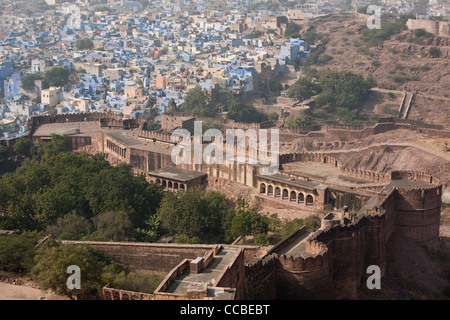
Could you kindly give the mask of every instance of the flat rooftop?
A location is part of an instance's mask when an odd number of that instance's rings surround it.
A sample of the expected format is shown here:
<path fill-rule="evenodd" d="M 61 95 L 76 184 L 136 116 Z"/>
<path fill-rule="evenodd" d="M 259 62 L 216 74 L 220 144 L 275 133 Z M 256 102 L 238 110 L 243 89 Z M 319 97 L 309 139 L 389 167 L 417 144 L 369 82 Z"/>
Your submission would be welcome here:
<path fill-rule="evenodd" d="M 308 189 L 312 190 L 320 187 L 321 186 L 321 182 L 315 181 L 306 181 L 297 179 L 282 175 L 278 174 L 273 174 L 275 175 L 258 175 L 257 178 L 259 178 L 269 180 L 276 182 L 283 183 Z"/>
<path fill-rule="evenodd" d="M 208 175 L 200 172 L 192 171 L 191 171 L 183 169 L 176 167 L 165 167 L 149 173 L 149 175 L 157 177 L 180 181 L 183 182 L 187 182 L 195 179 L 201 177 L 207 176 Z"/>
<path fill-rule="evenodd" d="M 86 122 L 75 122 L 59 123 L 43 124 L 38 127 L 35 132 L 33 136 L 42 137 L 50 137 L 54 134 L 61 135 L 67 135 L 88 136 L 92 136 L 100 131 L 98 122 L 90 121 Z M 78 130 L 78 134 L 74 132 Z"/>
<path fill-rule="evenodd" d="M 185 273 L 177 277 L 164 292 L 168 293 L 185 294 L 189 287 L 193 284 L 206 284 L 213 285 L 218 278 L 229 264 L 234 260 L 236 256 L 239 252 L 239 249 L 235 248 L 224 248 L 219 252 L 217 253 L 206 269 L 198 273 L 185 272 Z M 209 294 L 213 294 L 212 290 Z"/>
<path fill-rule="evenodd" d="M 158 142 L 154 142 L 150 140 L 144 141 L 138 138 L 138 129 L 130 130 L 118 130 L 103 128 L 100 129 L 98 121 L 88 121 L 86 122 L 76 122 L 58 123 L 44 124 L 39 126 L 35 131 L 34 136 L 39 137 L 51 137 L 53 133 L 59 135 L 82 136 L 94 137 L 98 132 L 103 132 L 108 136 L 120 143 L 128 147 L 140 150 L 156 152 L 170 156 L 174 145 Z"/>
<path fill-rule="evenodd" d="M 341 175 L 339 168 L 333 167 L 328 164 L 312 161 L 297 161 L 289 163 L 283 165 L 284 171 L 290 173 L 305 177 L 308 177 L 313 180 L 315 179 L 322 182 L 327 185 L 332 185 L 348 187 L 374 186 L 375 185 L 382 186 L 387 184 L 383 182 L 374 182 L 369 180 L 365 180 L 362 178 L 346 177 L 348 176 Z"/>
<path fill-rule="evenodd" d="M 303 234 L 285 248 L 276 253 L 280 256 L 285 255 L 288 257 L 291 256 L 295 257 L 299 257 L 300 256 L 304 258 L 312 257 L 315 256 L 306 252 L 306 242 L 308 238 L 311 233 L 310 232 L 306 232 Z"/>
<path fill-rule="evenodd" d="M 436 186 L 432 184 L 427 182 L 414 180 L 404 179 L 400 179 L 398 180 L 393 180 L 380 192 L 383 194 L 388 194 L 392 190 L 395 188 L 408 188 L 412 189 L 419 188 L 431 188 Z"/>

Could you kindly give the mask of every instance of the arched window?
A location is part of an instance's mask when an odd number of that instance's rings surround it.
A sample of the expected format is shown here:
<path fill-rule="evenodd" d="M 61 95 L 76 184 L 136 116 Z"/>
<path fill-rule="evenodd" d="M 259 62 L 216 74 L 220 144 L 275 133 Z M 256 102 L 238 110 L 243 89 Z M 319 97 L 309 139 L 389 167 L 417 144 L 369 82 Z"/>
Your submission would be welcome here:
<path fill-rule="evenodd" d="M 288 199 L 289 197 L 289 191 L 287 189 L 283 189 L 282 199 Z"/>
<path fill-rule="evenodd" d="M 305 199 L 304 195 L 303 193 L 299 193 L 298 198 L 298 203 L 304 203 Z"/>
<path fill-rule="evenodd" d="M 307 195 L 306 200 L 306 205 L 313 205 L 314 201 L 313 196 L 311 195 Z"/>
<path fill-rule="evenodd" d="M 265 194 L 266 192 L 266 185 L 263 183 L 261 183 L 260 188 L 260 192 L 261 194 Z"/>
<path fill-rule="evenodd" d="M 297 200 L 297 196 L 295 191 L 291 191 L 290 197 L 290 201 L 295 201 Z"/>
<path fill-rule="evenodd" d="M 280 197 L 281 195 L 281 189 L 278 187 L 276 187 L 275 190 L 275 197 Z"/>
<path fill-rule="evenodd" d="M 267 194 L 269 195 L 273 195 L 274 192 L 273 187 L 274 186 L 270 185 L 268 186 L 268 190 Z"/>
<path fill-rule="evenodd" d="M 112 300 L 112 296 L 110 291 L 106 291 L 104 295 L 104 299 L 107 300 Z"/>

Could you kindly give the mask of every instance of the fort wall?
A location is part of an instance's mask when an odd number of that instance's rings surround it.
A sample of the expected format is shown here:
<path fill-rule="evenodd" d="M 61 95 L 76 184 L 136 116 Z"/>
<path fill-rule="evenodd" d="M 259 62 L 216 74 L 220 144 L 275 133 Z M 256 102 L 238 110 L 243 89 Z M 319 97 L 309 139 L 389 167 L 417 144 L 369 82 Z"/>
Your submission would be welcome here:
<path fill-rule="evenodd" d="M 311 257 L 293 256 L 289 256 L 283 255 L 278 258 L 280 265 L 276 272 L 277 292 L 277 297 L 283 299 L 290 299 L 294 298 L 299 299 L 306 299 L 329 298 L 333 296 L 329 289 L 330 281 L 329 256 L 325 249 L 316 255 Z"/>
<path fill-rule="evenodd" d="M 421 19 L 408 19 L 406 25 L 410 30 L 419 29 L 424 29 L 428 32 L 432 33 L 437 36 L 448 37 L 450 37 L 450 26 L 449 22 L 441 21 L 437 21 Z"/>
<path fill-rule="evenodd" d="M 420 181 L 436 185 L 428 188 L 395 188 L 387 194 L 380 194 L 371 198 L 366 195 L 328 188 L 328 194 L 322 194 L 324 204 L 330 197 L 330 193 L 344 192 L 342 196 L 335 197 L 339 204 L 335 203 L 336 207 L 349 206 L 354 209 L 362 209 L 350 223 L 325 228 L 314 233 L 306 240 L 305 254 L 293 256 L 279 255 L 283 246 L 287 246 L 304 233 L 300 229 L 266 254 L 264 258 L 247 263 L 257 253 L 247 254 L 245 249 L 238 254 L 233 264 L 225 269 L 217 284 L 226 287 L 237 287 L 237 297 L 265 299 L 270 296 L 281 298 L 326 298 L 353 299 L 358 297 L 362 282 L 366 276 L 366 270 L 369 265 L 380 266 L 383 276 L 386 271 L 386 250 L 388 241 L 394 232 L 430 247 L 435 248 L 439 240 L 439 229 L 442 189 L 438 179 L 426 173 L 407 171 L 394 171 L 387 175 L 382 175 L 368 171 L 343 168 L 342 163 L 335 157 L 318 153 L 295 153 L 280 155 L 280 165 L 296 161 L 316 161 L 338 169 L 342 175 L 375 182 L 386 182 L 403 179 Z M 83 242 L 66 241 L 63 243 L 86 244 L 110 254 L 117 261 L 127 266 L 133 271 L 154 272 L 172 277 L 185 271 L 186 260 L 204 257 L 215 247 L 206 245 L 185 245 L 129 243 Z M 229 165 L 209 164 L 182 164 L 181 168 L 205 173 L 212 179 L 230 180 L 254 188 L 258 186 L 256 179 L 260 169 L 255 165 L 234 163 Z M 146 172 L 171 164 L 171 160 L 162 154 L 129 148 L 111 140 L 128 151 L 125 157 L 132 166 Z M 93 146 L 107 150 L 105 135 L 99 132 L 91 142 Z M 163 299 L 187 298 L 168 294 Z M 74 144 L 81 146 L 89 141 L 81 139 Z M 153 139 L 156 133 L 150 133 L 148 137 Z M 376 202 L 365 205 L 373 198 Z M 393 124 L 387 123 L 379 123 L 388 126 Z M 360 130 L 360 134 L 368 127 Z"/>
<path fill-rule="evenodd" d="M 222 272 L 216 280 L 214 287 L 235 288 L 236 290 L 235 295 L 235 299 L 240 300 L 245 298 L 244 289 L 244 284 L 245 276 L 244 261 L 245 261 L 243 248 L 239 248 L 238 254 L 235 257 Z"/>
<path fill-rule="evenodd" d="M 398 194 L 396 203 L 395 218 L 395 232 L 401 235 L 411 239 L 422 245 L 424 245 L 437 250 L 439 239 L 440 216 L 442 203 L 442 186 L 437 186 L 432 188 L 402 189 L 398 189 Z"/>
<path fill-rule="evenodd" d="M 244 296 L 246 300 L 273 300 L 276 296 L 276 271 L 279 267 L 278 255 L 272 254 L 245 265 Z"/>
<path fill-rule="evenodd" d="M 87 245 L 104 252 L 108 254 L 116 261 L 127 266 L 132 272 L 150 272 L 158 274 L 166 274 L 184 259 L 194 259 L 198 257 L 202 257 L 215 247 L 214 245 L 188 245 L 166 244 L 144 243 L 123 243 L 101 242 L 89 242 L 63 241 L 64 244 L 80 244 Z"/>

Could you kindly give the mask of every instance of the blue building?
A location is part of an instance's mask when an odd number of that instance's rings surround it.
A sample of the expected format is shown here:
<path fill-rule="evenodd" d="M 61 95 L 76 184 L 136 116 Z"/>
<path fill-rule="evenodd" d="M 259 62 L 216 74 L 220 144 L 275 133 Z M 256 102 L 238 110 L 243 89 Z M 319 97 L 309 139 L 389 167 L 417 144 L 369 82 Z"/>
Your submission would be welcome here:
<path fill-rule="evenodd" d="M 20 91 L 20 78 L 21 78 L 19 73 L 14 73 L 10 78 L 5 81 L 4 82 L 4 98 L 7 99 L 11 99 L 15 97 L 13 96 L 19 95 Z"/>
<path fill-rule="evenodd" d="M 4 61 L 0 66 L 0 80 L 5 80 L 14 73 L 14 67 L 12 61 Z"/>

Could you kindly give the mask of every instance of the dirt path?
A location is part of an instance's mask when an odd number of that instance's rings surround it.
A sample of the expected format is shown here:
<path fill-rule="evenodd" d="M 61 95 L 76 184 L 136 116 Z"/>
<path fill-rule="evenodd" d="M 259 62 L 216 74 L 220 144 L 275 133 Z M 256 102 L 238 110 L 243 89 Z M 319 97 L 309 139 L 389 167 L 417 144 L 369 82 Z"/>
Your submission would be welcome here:
<path fill-rule="evenodd" d="M 0 300 L 68 300 L 68 298 L 51 293 L 47 293 L 35 288 L 29 287 L 25 285 L 24 286 L 14 285 L 0 282 Z"/>

